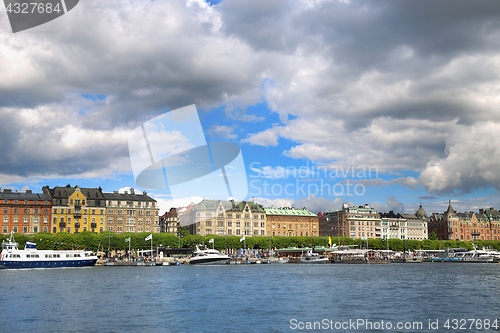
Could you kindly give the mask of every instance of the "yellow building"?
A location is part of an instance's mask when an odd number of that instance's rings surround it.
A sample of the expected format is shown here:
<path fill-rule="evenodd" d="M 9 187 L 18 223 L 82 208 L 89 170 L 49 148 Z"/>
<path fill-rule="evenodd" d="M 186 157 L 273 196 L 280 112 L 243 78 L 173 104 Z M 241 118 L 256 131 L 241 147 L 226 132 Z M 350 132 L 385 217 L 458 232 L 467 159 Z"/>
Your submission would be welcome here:
<path fill-rule="evenodd" d="M 49 191 L 53 203 L 52 212 L 52 224 L 51 233 L 61 232 L 76 233 L 84 231 L 89 231 L 99 233 L 106 230 L 106 223 L 105 219 L 106 213 L 106 202 L 101 189 L 80 188 L 79 186 L 72 187 L 69 185 L 65 187 L 55 187 Z"/>

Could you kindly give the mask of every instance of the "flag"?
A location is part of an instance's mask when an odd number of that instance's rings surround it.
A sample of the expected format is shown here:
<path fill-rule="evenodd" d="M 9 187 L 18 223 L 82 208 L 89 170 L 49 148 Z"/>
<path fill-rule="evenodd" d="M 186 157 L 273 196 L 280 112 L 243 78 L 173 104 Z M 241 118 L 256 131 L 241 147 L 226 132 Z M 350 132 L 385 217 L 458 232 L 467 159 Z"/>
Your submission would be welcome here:
<path fill-rule="evenodd" d="M 145 238 L 145 241 L 151 240 L 152 238 L 152 234 L 151 234 Z"/>
<path fill-rule="evenodd" d="M 131 240 L 130 236 L 129 238 L 127 238 L 126 237 L 125 242 L 130 242 L 130 238 Z"/>
<path fill-rule="evenodd" d="M 214 239 L 213 238 L 209 240 L 209 243 L 214 243 Z"/>
<path fill-rule="evenodd" d="M 240 240 L 240 242 L 244 241 L 245 240 L 245 236 L 243 236 Z"/>
<path fill-rule="evenodd" d="M 328 240 L 328 244 L 331 245 L 332 243 L 332 236 L 329 236 Z"/>

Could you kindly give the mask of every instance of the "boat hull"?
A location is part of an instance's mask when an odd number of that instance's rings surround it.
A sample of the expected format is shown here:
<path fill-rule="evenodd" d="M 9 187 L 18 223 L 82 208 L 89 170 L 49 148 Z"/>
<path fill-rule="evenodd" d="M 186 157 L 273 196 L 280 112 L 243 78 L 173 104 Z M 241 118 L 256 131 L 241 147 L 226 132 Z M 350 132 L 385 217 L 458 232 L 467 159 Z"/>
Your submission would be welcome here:
<path fill-rule="evenodd" d="M 15 268 L 44 268 L 75 267 L 95 266 L 97 259 L 86 259 L 82 260 L 62 260 L 44 261 L 40 260 L 34 261 L 24 261 L 20 260 L 14 261 L 0 261 L 0 268 L 8 269 Z"/>
<path fill-rule="evenodd" d="M 212 258 L 194 259 L 194 258 L 190 260 L 190 264 L 212 265 L 219 264 L 225 264 L 231 259 L 229 258 Z"/>

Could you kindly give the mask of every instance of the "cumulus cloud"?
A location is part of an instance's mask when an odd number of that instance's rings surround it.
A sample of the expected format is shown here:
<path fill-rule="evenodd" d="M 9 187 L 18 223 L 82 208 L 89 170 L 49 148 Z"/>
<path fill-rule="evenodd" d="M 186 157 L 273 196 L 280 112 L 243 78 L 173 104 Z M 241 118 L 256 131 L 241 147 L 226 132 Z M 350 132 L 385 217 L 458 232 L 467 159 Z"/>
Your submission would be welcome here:
<path fill-rule="evenodd" d="M 465 193 L 481 188 L 500 187 L 500 176 L 494 172 L 500 162 L 496 149 L 500 140 L 499 85 L 500 59 L 500 4 L 496 1 L 482 1 L 481 6 L 466 0 L 455 1 L 453 7 L 440 0 L 424 4 L 420 1 L 384 2 L 350 1 L 227 1 L 211 7 L 202 1 L 87 0 L 70 13 L 26 33 L 12 34 L 7 24 L 0 25 L 0 157 L 0 179 L 20 177 L 63 177 L 67 176 L 104 177 L 114 172 L 129 172 L 127 134 L 145 121 L 163 112 L 195 103 L 202 110 L 223 106 L 226 117 L 235 122 L 261 123 L 264 117 L 247 114 L 247 107 L 264 102 L 281 120 L 271 127 L 255 126 L 241 142 L 256 145 L 277 147 L 282 140 L 290 143 L 281 151 L 284 157 L 321 162 L 331 168 L 352 165 L 376 166 L 380 172 L 392 173 L 404 170 L 416 172 L 421 176 L 399 178 L 398 182 L 408 187 L 421 186 L 431 193 Z M 225 139 L 236 139 L 232 124 L 210 124 L 213 133 Z"/>
<path fill-rule="evenodd" d="M 406 212 L 405 205 L 401 202 L 396 199 L 395 196 L 391 196 L 386 199 L 385 205 L 377 202 L 370 202 L 369 205 L 370 207 L 374 208 L 379 212 L 387 212 L 392 211 L 395 213 L 404 213 Z"/>
<path fill-rule="evenodd" d="M 233 139 L 237 138 L 237 135 L 233 133 L 235 127 L 225 126 L 214 125 L 210 128 L 209 133 L 215 136 L 226 139 Z"/>

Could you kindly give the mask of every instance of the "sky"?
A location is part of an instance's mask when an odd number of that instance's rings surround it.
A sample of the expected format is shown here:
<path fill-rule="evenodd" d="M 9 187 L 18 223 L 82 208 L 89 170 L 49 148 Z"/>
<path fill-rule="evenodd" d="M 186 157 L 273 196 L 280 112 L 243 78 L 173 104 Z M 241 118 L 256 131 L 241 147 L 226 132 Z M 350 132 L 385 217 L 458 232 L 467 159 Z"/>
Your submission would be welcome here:
<path fill-rule="evenodd" d="M 449 200 L 457 211 L 473 211 L 489 207 L 499 208 L 500 171 L 500 1 L 334 1 L 312 0 L 277 1 L 263 0 L 239 1 L 85 0 L 61 17 L 34 28 L 12 34 L 5 7 L 0 6 L 0 188 L 41 192 L 42 186 L 102 187 L 104 191 L 144 190 L 160 203 L 160 212 L 204 199 L 228 199 L 207 193 L 177 195 L 168 189 L 145 189 L 136 184 L 127 142 L 133 130 L 158 116 L 189 105 L 195 104 L 206 142 L 230 142 L 240 147 L 247 179 L 248 194 L 244 199 L 275 207 L 293 206 L 317 212 L 339 209 L 344 201 L 352 205 L 368 204 L 382 212 L 414 213 L 421 202 L 427 213 L 446 211 Z"/>

